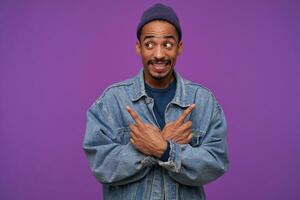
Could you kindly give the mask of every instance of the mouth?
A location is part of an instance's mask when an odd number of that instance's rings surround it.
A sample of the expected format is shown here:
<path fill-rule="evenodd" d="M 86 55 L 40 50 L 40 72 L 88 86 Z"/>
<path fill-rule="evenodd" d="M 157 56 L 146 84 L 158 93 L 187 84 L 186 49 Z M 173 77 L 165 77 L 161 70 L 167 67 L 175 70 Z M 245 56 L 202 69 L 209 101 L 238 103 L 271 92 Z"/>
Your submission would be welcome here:
<path fill-rule="evenodd" d="M 151 60 L 149 64 L 152 65 L 153 69 L 158 72 L 163 72 L 167 69 L 169 68 L 166 68 L 170 65 L 170 61 L 168 60 L 161 62 L 152 62 Z"/>

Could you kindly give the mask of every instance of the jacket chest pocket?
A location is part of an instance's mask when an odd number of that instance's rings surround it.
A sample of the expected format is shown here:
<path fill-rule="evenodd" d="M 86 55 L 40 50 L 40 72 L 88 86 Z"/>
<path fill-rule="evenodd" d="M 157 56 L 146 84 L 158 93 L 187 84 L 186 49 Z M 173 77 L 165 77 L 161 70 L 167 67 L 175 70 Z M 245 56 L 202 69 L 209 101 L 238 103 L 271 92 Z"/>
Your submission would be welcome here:
<path fill-rule="evenodd" d="M 192 139 L 189 144 L 194 147 L 197 147 L 201 145 L 204 137 L 206 133 L 203 131 L 196 129 L 192 129 Z"/>
<path fill-rule="evenodd" d="M 129 127 L 123 127 L 125 128 L 120 128 L 116 129 L 116 135 L 115 142 L 120 144 L 125 145 L 129 143 L 130 139 L 130 131 Z"/>

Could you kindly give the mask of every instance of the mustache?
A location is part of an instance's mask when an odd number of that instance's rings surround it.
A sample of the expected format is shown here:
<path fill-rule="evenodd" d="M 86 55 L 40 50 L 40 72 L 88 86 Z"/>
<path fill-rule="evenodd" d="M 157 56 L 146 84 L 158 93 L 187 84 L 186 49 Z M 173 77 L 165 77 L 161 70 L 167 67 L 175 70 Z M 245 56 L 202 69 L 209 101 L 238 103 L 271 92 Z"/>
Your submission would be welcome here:
<path fill-rule="evenodd" d="M 165 64 L 166 65 L 171 63 L 171 60 L 167 59 L 163 59 L 165 58 L 161 59 L 152 59 L 148 61 L 148 64 Z"/>

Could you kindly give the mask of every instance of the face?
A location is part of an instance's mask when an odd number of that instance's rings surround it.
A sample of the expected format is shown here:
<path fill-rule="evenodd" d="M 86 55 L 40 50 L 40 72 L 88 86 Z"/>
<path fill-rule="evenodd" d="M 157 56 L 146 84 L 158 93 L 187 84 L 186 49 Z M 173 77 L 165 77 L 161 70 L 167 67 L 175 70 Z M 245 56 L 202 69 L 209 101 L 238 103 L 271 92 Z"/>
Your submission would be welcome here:
<path fill-rule="evenodd" d="M 157 20 L 148 23 L 143 27 L 139 41 L 137 41 L 136 48 L 137 53 L 141 56 L 144 68 L 145 80 L 148 84 L 164 81 L 172 80 L 172 74 L 176 61 L 177 56 L 181 53 L 182 49 L 182 42 L 178 40 L 178 35 L 175 27 L 166 21 Z"/>

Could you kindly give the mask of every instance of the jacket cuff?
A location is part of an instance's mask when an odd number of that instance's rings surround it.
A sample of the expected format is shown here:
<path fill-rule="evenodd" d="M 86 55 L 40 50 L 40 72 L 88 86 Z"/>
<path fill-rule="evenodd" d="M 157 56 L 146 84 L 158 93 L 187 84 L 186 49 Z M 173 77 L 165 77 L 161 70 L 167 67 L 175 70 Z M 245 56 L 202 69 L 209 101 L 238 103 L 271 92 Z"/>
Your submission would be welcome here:
<path fill-rule="evenodd" d="M 150 156 L 146 156 L 143 160 L 141 160 L 142 167 L 145 167 L 152 166 L 157 163 L 157 161 L 154 157 Z"/>
<path fill-rule="evenodd" d="M 167 161 L 166 162 L 158 160 L 158 164 L 168 170 L 174 172 L 178 173 L 180 172 L 181 164 L 180 153 L 181 155 L 181 148 L 179 144 L 173 141 L 169 141 L 170 146 L 169 157 Z"/>

